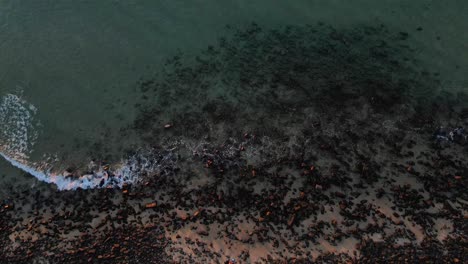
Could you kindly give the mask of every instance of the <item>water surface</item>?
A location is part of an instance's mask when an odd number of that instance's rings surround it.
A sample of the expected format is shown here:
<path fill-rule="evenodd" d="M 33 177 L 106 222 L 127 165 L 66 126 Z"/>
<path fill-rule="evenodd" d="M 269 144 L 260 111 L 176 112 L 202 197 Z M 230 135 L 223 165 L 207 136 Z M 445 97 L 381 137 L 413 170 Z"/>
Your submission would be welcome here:
<path fill-rule="evenodd" d="M 388 36 L 401 34 L 409 39 L 403 44 L 412 50 L 410 61 L 416 69 L 424 67 L 437 82 L 432 85 L 411 91 L 421 97 L 431 97 L 441 90 L 450 92 L 467 91 L 468 33 L 468 22 L 462 14 L 468 13 L 468 5 L 462 1 L 443 3 L 428 1 L 326 1 L 299 1 L 279 3 L 268 1 L 238 1 L 230 3 L 215 1 L 194 1 L 182 3 L 171 1 L 97 1 L 4 1 L 0 6 L 0 112 L 1 128 L 0 147 L 6 157 L 41 173 L 48 170 L 61 175 L 67 169 L 72 173 L 80 167 L 82 173 L 92 161 L 94 169 L 110 164 L 117 171 L 136 150 L 147 148 L 161 137 L 170 139 L 175 135 L 147 133 L 152 127 L 136 126 L 139 120 L 161 127 L 176 122 L 173 118 L 183 113 L 198 113 L 209 103 L 219 105 L 237 100 L 230 85 L 217 85 L 215 89 L 207 88 L 213 98 L 218 97 L 219 101 L 203 101 L 205 97 L 197 97 L 200 93 L 172 100 L 170 95 L 159 91 L 149 94 L 142 93 L 141 85 L 147 81 L 175 80 L 168 77 L 172 70 L 182 68 L 177 65 L 167 66 L 167 61 L 177 55 L 183 67 L 193 65 L 195 58 L 211 46 L 218 47 L 220 38 L 232 39 L 237 30 L 247 29 L 254 23 L 263 30 L 281 29 L 287 26 L 323 25 L 348 32 L 356 28 L 384 26 L 389 32 Z M 0 166 L 5 183 L 20 176 L 3 162 Z M 244 107 L 253 111 L 268 111 L 264 108 L 256 109 L 253 103 Z M 142 111 L 150 111 L 152 118 L 142 115 Z M 179 122 L 177 129 L 185 130 L 183 122 Z M 317 27 L 317 36 L 325 34 Z M 46 172 L 42 178 L 50 177 Z"/>

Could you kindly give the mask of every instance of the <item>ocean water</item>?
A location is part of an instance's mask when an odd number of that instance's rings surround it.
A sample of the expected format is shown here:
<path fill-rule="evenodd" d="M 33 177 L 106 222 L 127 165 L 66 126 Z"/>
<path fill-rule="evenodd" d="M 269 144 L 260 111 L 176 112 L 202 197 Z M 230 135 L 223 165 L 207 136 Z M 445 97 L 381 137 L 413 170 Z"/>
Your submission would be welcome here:
<path fill-rule="evenodd" d="M 126 182 L 138 182 L 143 174 L 164 172 L 181 159 L 180 154 L 197 152 L 208 144 L 218 144 L 250 130 L 262 130 L 255 125 L 262 119 L 262 129 L 272 131 L 302 117 L 281 111 L 271 114 L 277 109 L 303 106 L 328 92 L 332 95 L 340 82 L 362 75 L 378 79 L 382 86 L 391 83 L 396 96 L 412 96 L 420 101 L 445 93 L 468 92 L 468 21 L 464 15 L 468 13 L 468 3 L 461 1 L 446 3 L 431 1 L 298 1 L 291 2 L 251 1 L 61 1 L 38 1 L 3 1 L 0 5 L 0 154 L 4 159 L 0 165 L 1 184 L 34 186 L 37 180 L 56 186 L 60 190 L 121 186 Z M 281 86 L 292 80 L 282 80 L 283 76 L 292 76 L 294 82 L 315 84 L 302 90 L 272 89 L 269 80 Z M 377 90 L 360 90 L 360 77 L 348 88 L 353 93 L 381 93 Z M 405 81 L 413 83 L 403 90 L 397 84 Z M 402 62 L 390 67 L 395 60 Z"/>

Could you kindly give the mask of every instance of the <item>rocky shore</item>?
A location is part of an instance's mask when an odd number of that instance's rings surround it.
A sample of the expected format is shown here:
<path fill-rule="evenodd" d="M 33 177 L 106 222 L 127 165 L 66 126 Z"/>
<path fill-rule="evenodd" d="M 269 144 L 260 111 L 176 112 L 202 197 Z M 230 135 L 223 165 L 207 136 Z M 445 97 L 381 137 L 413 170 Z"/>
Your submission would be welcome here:
<path fill-rule="evenodd" d="M 467 227 L 468 131 L 468 94 L 441 93 L 442 81 L 418 60 L 411 45 L 411 32 L 394 31 L 382 25 L 337 29 L 320 23 L 313 26 L 290 27 L 268 30 L 254 24 L 246 29 L 234 30 L 233 35 L 194 58 L 179 55 L 168 61 L 164 72 L 138 84 L 142 94 L 141 102 L 135 106 L 140 113 L 134 123 L 121 130 L 122 136 L 137 134 L 144 143 L 143 154 L 159 165 L 157 170 L 141 169 L 141 182 L 118 189 L 111 188 L 69 191 L 56 191 L 52 185 L 44 185 L 32 190 L 10 190 L 2 202 L 0 212 L 0 259 L 10 263 L 226 263 L 233 257 L 237 263 L 464 263 L 468 260 Z"/>

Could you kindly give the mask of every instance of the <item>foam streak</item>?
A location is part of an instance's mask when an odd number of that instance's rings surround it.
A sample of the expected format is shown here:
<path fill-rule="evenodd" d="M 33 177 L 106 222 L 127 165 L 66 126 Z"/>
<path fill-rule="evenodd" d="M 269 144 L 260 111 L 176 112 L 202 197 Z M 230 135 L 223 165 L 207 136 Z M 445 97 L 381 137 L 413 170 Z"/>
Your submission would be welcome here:
<path fill-rule="evenodd" d="M 12 158 L 1 152 L 0 155 L 13 166 L 33 176 L 39 180 L 51 184 L 55 184 L 59 190 L 75 190 L 79 188 L 86 189 L 103 187 L 101 188 L 110 187 L 122 187 L 124 183 L 130 183 L 132 177 L 127 177 L 132 174 L 132 170 L 126 167 L 119 169 L 114 176 L 110 178 L 105 176 L 105 171 L 100 171 L 93 175 L 85 175 L 78 178 L 69 177 L 61 175 L 51 174 L 39 171 L 30 166 L 27 165 Z M 104 178 L 103 185 L 101 183 Z"/>

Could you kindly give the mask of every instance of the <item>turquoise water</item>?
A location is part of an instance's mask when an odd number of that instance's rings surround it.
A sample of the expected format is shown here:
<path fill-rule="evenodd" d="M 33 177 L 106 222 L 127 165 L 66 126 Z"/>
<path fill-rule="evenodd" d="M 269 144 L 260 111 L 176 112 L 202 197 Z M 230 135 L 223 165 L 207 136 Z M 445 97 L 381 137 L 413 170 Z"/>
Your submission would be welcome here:
<path fill-rule="evenodd" d="M 300 1 L 277 3 L 269 1 L 238 1 L 227 3 L 216 1 L 193 1 L 181 3 L 174 1 L 13 1 L 3 1 L 0 5 L 0 110 L 0 150 L 8 161 L 46 182 L 59 184 L 59 188 L 98 187 L 106 167 L 109 163 L 117 174 L 125 175 L 130 182 L 139 177 L 127 171 L 136 151 L 150 147 L 171 149 L 175 141 L 200 139 L 202 131 L 216 129 L 212 123 L 200 127 L 190 126 L 191 122 L 203 123 L 198 118 L 202 109 L 225 112 L 238 111 L 241 121 L 231 121 L 238 126 L 251 128 L 248 117 L 276 106 L 257 107 L 260 99 L 271 96 L 269 90 L 258 89 L 246 99 L 237 95 L 232 83 L 226 85 L 223 80 L 232 69 L 227 66 L 219 74 L 197 79 L 197 84 L 182 81 L 178 84 L 176 71 L 196 64 L 195 57 L 208 50 L 206 58 L 213 59 L 218 57 L 209 54 L 209 45 L 219 47 L 219 38 L 234 39 L 229 45 L 236 46 L 235 31 L 251 28 L 251 22 L 266 31 L 280 28 L 324 24 L 345 32 L 353 32 L 354 28 L 385 26 L 390 33 L 375 35 L 398 48 L 392 37 L 404 32 L 409 35 L 408 41 L 397 45 L 408 45 L 413 51 L 409 63 L 417 69 L 422 64 L 425 69 L 437 74 L 438 83 L 411 91 L 421 97 L 431 97 L 440 90 L 451 92 L 468 91 L 467 67 L 468 63 L 468 22 L 464 14 L 468 13 L 468 4 L 462 0 L 445 3 L 426 1 L 321 1 Z M 63 175 L 67 169 L 72 174 L 76 171 L 84 172 L 88 169 L 99 172 L 95 180 L 75 183 L 74 179 L 51 179 L 51 174 Z M 9 182 L 20 174 L 5 163 L 0 163 L 4 181 Z M 143 85 L 149 81 L 166 83 L 146 92 Z M 205 140 L 214 141 L 231 136 L 224 132 L 213 132 L 214 138 Z M 245 67 L 226 56 L 224 60 L 239 68 Z M 367 52 L 360 43 L 355 50 L 357 55 Z M 317 26 L 315 35 L 321 36 L 328 31 Z M 165 124 L 175 125 L 169 134 L 163 128 Z M 267 59 L 255 67 L 268 68 Z M 167 64 L 174 56 L 180 56 L 180 60 Z M 292 99 L 284 104 L 301 103 Z M 233 107 L 219 110 L 220 105 Z M 267 115 L 265 123 L 273 124 Z M 219 118 L 229 120 L 222 113 Z M 257 98 L 246 104 L 248 98 Z M 194 131 L 190 136 L 187 130 Z"/>

